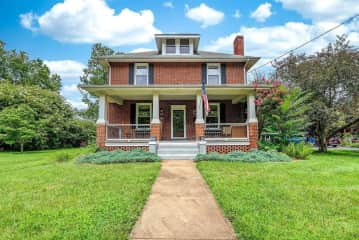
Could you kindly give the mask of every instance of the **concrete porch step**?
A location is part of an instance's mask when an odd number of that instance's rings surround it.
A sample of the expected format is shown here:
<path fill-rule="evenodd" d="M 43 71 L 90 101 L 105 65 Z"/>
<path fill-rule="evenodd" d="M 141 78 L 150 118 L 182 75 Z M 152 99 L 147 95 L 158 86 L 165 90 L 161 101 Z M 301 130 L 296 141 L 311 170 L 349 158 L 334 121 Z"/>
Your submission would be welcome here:
<path fill-rule="evenodd" d="M 164 154 L 158 154 L 159 157 L 163 160 L 193 160 L 197 154 L 187 154 L 183 153 L 183 154 L 176 153 L 176 154 L 171 153 L 168 153 Z"/>

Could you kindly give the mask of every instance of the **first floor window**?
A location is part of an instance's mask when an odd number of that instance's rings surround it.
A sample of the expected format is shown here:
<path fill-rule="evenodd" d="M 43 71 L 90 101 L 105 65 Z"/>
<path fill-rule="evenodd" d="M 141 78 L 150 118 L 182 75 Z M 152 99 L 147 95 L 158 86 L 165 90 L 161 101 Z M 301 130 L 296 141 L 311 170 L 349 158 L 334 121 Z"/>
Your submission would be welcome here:
<path fill-rule="evenodd" d="M 136 123 L 139 124 L 150 124 L 151 120 L 151 104 L 149 103 L 140 103 L 136 104 Z M 144 126 L 140 126 L 138 127 L 142 127 Z"/>
<path fill-rule="evenodd" d="M 213 124 L 213 127 L 215 127 L 215 124 L 219 124 L 220 122 L 220 104 L 218 103 L 209 103 L 210 108 L 210 112 L 209 112 L 207 117 L 206 118 L 206 123 L 209 124 Z"/>
<path fill-rule="evenodd" d="M 148 83 L 148 64 L 144 63 L 142 64 L 138 63 L 137 65 L 136 63 L 136 67 L 135 72 L 136 70 L 135 79 L 135 85 L 147 85 Z"/>
<path fill-rule="evenodd" d="M 220 64 L 207 64 L 207 84 L 210 85 L 219 85 L 220 83 Z"/>

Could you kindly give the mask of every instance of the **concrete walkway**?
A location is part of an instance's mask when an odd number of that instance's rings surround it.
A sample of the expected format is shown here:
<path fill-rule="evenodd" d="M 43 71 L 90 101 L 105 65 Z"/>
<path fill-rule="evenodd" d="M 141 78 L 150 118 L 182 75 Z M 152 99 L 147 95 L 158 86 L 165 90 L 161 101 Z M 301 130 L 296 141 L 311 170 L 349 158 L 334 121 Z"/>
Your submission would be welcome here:
<path fill-rule="evenodd" d="M 130 235 L 130 239 L 232 239 L 236 239 L 233 229 L 228 221 L 223 215 L 207 185 L 198 171 L 193 161 L 177 160 L 163 161 L 160 175 L 157 179 L 152 189 L 152 192 L 139 220 L 136 224 Z"/>

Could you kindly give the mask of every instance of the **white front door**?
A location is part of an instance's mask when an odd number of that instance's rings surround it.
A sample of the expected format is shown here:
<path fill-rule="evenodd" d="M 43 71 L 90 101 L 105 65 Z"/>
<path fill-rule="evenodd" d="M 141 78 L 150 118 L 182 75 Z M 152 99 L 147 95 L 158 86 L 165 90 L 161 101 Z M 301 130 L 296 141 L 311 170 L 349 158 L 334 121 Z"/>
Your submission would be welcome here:
<path fill-rule="evenodd" d="M 171 138 L 174 139 L 181 139 L 186 138 L 186 106 L 184 105 L 171 105 Z"/>

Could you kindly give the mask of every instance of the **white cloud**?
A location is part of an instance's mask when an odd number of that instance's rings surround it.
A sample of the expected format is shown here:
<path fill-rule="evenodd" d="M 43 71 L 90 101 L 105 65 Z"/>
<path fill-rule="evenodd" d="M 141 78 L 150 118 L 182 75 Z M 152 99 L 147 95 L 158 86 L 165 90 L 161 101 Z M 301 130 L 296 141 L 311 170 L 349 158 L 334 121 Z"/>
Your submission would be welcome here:
<path fill-rule="evenodd" d="M 144 52 L 151 51 L 155 51 L 155 49 L 147 48 L 135 48 L 137 49 L 133 49 L 133 50 L 129 52 L 133 53 Z"/>
<path fill-rule="evenodd" d="M 316 22 L 325 21 L 342 21 L 346 19 L 359 12 L 359 4 L 358 0 L 327 0 L 323 1 L 311 0 L 276 0 L 277 2 L 281 2 L 284 8 L 287 9 L 296 11 L 304 17 L 311 19 Z"/>
<path fill-rule="evenodd" d="M 208 6 L 204 3 L 201 3 L 198 7 L 190 8 L 186 3 L 185 7 L 186 9 L 185 13 L 186 17 L 190 19 L 200 23 L 201 24 L 201 28 L 205 28 L 209 26 L 217 25 L 218 24 L 222 21 L 224 17 L 224 13 Z"/>
<path fill-rule="evenodd" d="M 233 52 L 233 41 L 236 35 L 243 35 L 245 43 L 245 55 L 257 56 L 267 60 L 278 56 L 298 46 L 308 40 L 309 40 L 328 29 L 336 25 L 336 23 L 323 23 L 314 25 L 297 22 L 289 22 L 283 25 L 267 27 L 262 27 L 258 28 L 254 27 L 241 27 L 239 32 L 236 32 L 223 37 L 221 37 L 214 41 L 209 45 L 205 46 L 205 49 L 211 51 L 218 51 Z M 359 46 L 359 21 L 348 25 L 340 27 L 334 31 L 323 37 L 300 49 L 295 53 L 300 52 L 312 53 L 326 47 L 329 42 L 335 41 L 336 35 L 347 34 L 349 39 L 353 45 Z"/>
<path fill-rule="evenodd" d="M 169 8 L 174 8 L 174 6 L 172 2 L 171 1 L 167 1 L 163 3 L 163 6 Z"/>
<path fill-rule="evenodd" d="M 110 8 L 104 0 L 64 0 L 64 2 L 55 4 L 50 9 L 40 16 L 29 13 L 21 14 L 20 18 L 22 26 L 34 32 L 39 32 L 49 36 L 61 42 L 82 43 L 91 43 L 100 42 L 112 46 L 131 45 L 150 42 L 153 38 L 153 34 L 161 32 L 154 26 L 154 16 L 151 10 L 142 10 L 138 12 L 133 11 L 127 8 L 122 9 L 117 15 L 114 9 Z"/>
<path fill-rule="evenodd" d="M 83 74 L 83 70 L 86 66 L 83 64 L 79 62 L 72 60 L 61 60 L 51 61 L 45 60 L 44 62 L 49 68 L 52 73 L 55 73 L 61 76 L 61 78 L 78 78 Z"/>
<path fill-rule="evenodd" d="M 271 8 L 271 4 L 267 2 L 262 4 L 255 10 L 255 11 L 251 13 L 251 17 L 255 19 L 259 22 L 265 22 L 267 18 L 271 16 L 272 15 Z"/>
<path fill-rule="evenodd" d="M 68 93 L 79 92 L 77 85 L 78 84 L 70 84 L 72 85 L 67 85 L 63 86 L 62 92 L 63 91 L 64 93 Z"/>
<path fill-rule="evenodd" d="M 238 19 L 239 18 L 241 17 L 240 10 L 236 9 L 234 15 L 233 13 L 233 17 Z"/>
<path fill-rule="evenodd" d="M 66 101 L 73 107 L 77 109 L 86 109 L 87 107 L 87 106 L 84 102 L 75 100 L 71 100 L 67 99 Z"/>

